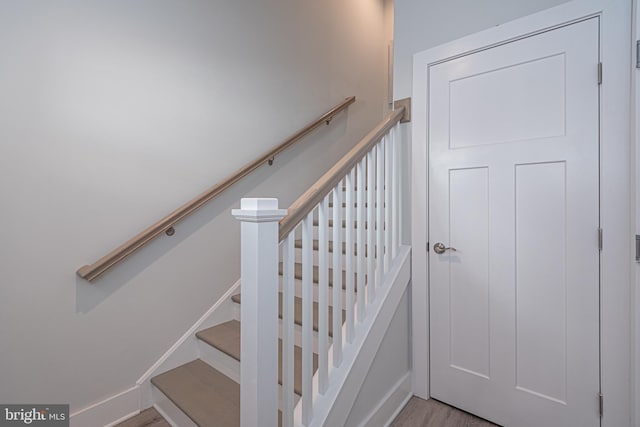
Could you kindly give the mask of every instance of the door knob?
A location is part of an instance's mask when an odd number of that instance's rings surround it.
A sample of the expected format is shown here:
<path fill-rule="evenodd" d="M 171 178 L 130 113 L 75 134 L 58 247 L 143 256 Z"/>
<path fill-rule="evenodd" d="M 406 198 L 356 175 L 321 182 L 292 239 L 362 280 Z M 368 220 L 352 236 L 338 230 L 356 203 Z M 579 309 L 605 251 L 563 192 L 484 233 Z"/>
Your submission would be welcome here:
<path fill-rule="evenodd" d="M 443 254 L 443 253 L 448 250 L 455 251 L 457 250 L 453 247 L 445 247 L 443 243 L 437 242 L 439 243 L 434 244 L 433 248 L 435 253 L 438 254 Z"/>

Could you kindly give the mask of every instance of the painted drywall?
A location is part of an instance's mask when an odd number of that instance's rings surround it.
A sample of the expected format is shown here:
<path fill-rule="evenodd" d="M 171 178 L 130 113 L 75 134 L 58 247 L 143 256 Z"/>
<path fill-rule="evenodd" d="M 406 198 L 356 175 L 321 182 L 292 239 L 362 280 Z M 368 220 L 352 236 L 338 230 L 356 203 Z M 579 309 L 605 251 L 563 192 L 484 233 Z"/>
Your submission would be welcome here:
<path fill-rule="evenodd" d="M 565 2 L 568 0 L 509 0 L 487 0 L 483 1 L 467 0 L 395 0 L 394 23 L 394 99 L 400 99 L 411 96 L 413 55 L 418 52 L 437 46 L 456 39 L 551 7 Z"/>
<path fill-rule="evenodd" d="M 409 323 L 410 324 L 409 312 L 410 302 L 408 289 L 402 297 L 397 309 L 381 343 L 378 352 L 375 357 L 347 419 L 345 426 L 359 426 L 369 418 L 374 410 L 391 390 L 411 369 L 410 359 L 411 355 Z"/>
<path fill-rule="evenodd" d="M 199 0 L 81 1 L 25 2 L 0 2 L 0 198 L 2 204 L 0 242 L 0 403 L 69 403 L 73 412 L 129 388 L 239 277 L 239 226 L 229 213 L 242 196 L 276 196 L 284 208 L 382 118 L 385 99 L 387 41 L 390 37 L 382 0 L 303 2 L 288 0 L 214 2 Z M 76 277 L 75 269 L 96 259 L 280 141 L 348 95 L 356 95 L 358 101 L 328 127 L 317 130 L 297 146 L 278 157 L 272 167 L 265 166 L 180 225 L 173 237 L 162 237 L 92 285 Z"/>

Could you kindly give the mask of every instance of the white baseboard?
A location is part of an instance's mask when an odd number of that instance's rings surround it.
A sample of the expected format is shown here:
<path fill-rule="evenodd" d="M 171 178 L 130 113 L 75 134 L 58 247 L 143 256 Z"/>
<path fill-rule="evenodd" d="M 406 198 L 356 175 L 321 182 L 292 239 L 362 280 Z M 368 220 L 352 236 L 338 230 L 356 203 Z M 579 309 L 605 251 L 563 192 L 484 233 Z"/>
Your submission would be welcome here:
<path fill-rule="evenodd" d="M 75 427 L 98 426 L 110 427 L 131 417 L 137 415 L 140 411 L 140 394 L 139 385 L 133 387 L 97 403 L 71 414 L 70 417 L 70 426 Z"/>
<path fill-rule="evenodd" d="M 411 372 L 408 372 L 394 385 L 371 413 L 358 427 L 370 427 L 389 426 L 406 404 L 412 396 L 412 391 Z"/>

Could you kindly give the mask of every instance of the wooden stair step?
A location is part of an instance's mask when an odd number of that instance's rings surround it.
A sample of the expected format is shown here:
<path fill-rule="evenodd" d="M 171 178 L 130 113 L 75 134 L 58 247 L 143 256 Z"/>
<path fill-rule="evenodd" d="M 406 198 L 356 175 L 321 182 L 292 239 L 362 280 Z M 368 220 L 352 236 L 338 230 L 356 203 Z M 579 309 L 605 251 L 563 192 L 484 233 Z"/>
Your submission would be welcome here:
<path fill-rule="evenodd" d="M 294 324 L 302 326 L 302 299 L 298 297 L 294 297 Z M 330 305 L 328 308 L 328 332 L 329 336 L 333 336 L 333 309 Z M 318 331 L 318 302 L 313 302 L 313 327 L 314 331 Z M 282 302 L 283 294 L 279 292 L 279 316 L 282 320 L 282 311 L 283 313 Z M 231 297 L 232 301 L 238 304 L 241 304 L 241 294 L 236 294 Z M 342 320 L 345 321 L 346 317 L 346 311 L 342 310 Z"/>
<path fill-rule="evenodd" d="M 151 383 L 165 394 L 169 399 L 197 425 L 203 427 L 235 427 L 240 425 L 240 385 L 224 375 L 200 359 L 197 359 L 152 378 Z"/>
<path fill-rule="evenodd" d="M 302 280 L 302 263 L 295 263 L 294 268 L 294 275 L 295 279 Z M 312 279 L 314 283 L 319 283 L 319 272 L 318 267 L 314 265 L 313 270 Z M 329 267 L 328 272 L 328 284 L 331 288 L 333 285 L 333 269 Z M 343 289 L 346 289 L 346 272 L 342 270 L 342 279 Z M 283 264 L 281 261 L 279 264 L 279 273 L 282 277 L 283 273 Z M 354 273 L 354 288 L 356 287 L 357 281 L 357 273 Z M 365 277 L 365 284 L 366 282 L 366 275 Z"/>
<path fill-rule="evenodd" d="M 196 333 L 197 338 L 237 360 L 240 361 L 240 337 L 241 323 L 236 320 L 232 320 L 216 326 L 200 331 Z M 302 350 L 299 346 L 294 346 L 294 390 L 296 394 L 301 395 L 302 391 Z M 313 372 L 315 373 L 317 369 L 317 354 L 313 353 Z M 278 375 L 279 384 L 282 384 L 282 367 L 279 362 Z M 282 361 L 282 341 L 279 339 L 279 360 Z"/>

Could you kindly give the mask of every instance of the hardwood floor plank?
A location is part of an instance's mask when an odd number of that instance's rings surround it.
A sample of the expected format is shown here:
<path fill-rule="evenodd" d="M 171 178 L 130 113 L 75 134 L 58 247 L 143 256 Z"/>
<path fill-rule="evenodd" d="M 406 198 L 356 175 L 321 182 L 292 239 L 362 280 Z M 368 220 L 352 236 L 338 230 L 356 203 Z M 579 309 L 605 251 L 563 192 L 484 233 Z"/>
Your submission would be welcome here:
<path fill-rule="evenodd" d="M 497 425 L 433 399 L 425 400 L 413 396 L 391 424 L 390 427 L 498 427 Z"/>

